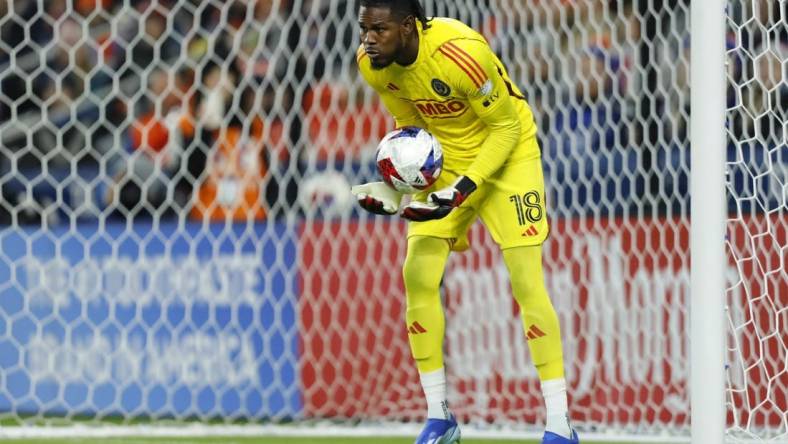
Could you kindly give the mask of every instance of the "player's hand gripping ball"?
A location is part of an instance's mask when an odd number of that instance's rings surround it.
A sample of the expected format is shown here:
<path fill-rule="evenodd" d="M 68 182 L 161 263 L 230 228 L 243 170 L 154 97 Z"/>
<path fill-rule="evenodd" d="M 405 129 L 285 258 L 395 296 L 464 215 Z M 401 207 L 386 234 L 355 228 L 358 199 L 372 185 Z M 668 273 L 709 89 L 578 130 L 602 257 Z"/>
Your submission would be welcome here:
<path fill-rule="evenodd" d="M 443 164 L 443 155 L 440 143 L 434 136 L 422 128 L 414 127 L 403 127 L 388 133 L 380 142 L 377 149 L 377 168 L 384 182 L 399 192 L 410 194 L 429 188 L 439 177 Z"/>

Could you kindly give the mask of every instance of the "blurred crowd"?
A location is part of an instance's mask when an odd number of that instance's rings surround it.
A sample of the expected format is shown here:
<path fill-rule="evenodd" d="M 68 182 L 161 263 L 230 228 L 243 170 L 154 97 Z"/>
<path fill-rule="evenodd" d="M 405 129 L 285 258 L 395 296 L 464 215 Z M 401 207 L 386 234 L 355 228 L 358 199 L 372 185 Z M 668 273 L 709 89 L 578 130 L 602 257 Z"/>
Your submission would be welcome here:
<path fill-rule="evenodd" d="M 354 56 L 358 41 L 353 0 L 53 0 L 0 2 L 0 183 L 3 189 L 0 222 L 56 222 L 59 217 L 187 217 L 199 220 L 261 220 L 299 214 L 326 217 L 351 211 L 349 184 L 374 177 L 374 146 L 394 124 L 355 73 Z M 651 213 L 664 215 L 688 213 L 689 35 L 689 0 L 666 0 L 659 9 L 646 0 L 573 1 L 517 0 L 424 1 L 428 14 L 456 17 L 482 31 L 525 93 L 538 118 L 547 181 L 558 215 Z M 729 158 L 776 169 L 770 176 L 785 183 L 786 141 L 788 30 L 779 24 L 787 3 L 758 0 L 732 6 L 728 105 L 731 111 Z M 740 187 L 774 197 L 773 183 L 750 184 L 741 170 Z M 768 201 L 750 210 L 768 209 Z"/>
<path fill-rule="evenodd" d="M 294 105 L 294 91 L 305 76 L 305 53 L 293 54 L 300 38 L 298 26 L 285 27 L 292 8 L 277 0 L 223 2 L 185 1 L 54 0 L 45 2 L 24 0 L 0 3 L 0 31 L 5 44 L 0 53 L 0 63 L 12 71 L 3 78 L 0 117 L 6 126 L 2 167 L 21 172 L 4 191 L 3 201 L 21 205 L 23 199 L 32 204 L 34 216 L 41 216 L 47 192 L 55 191 L 42 187 L 31 194 L 27 185 L 62 170 L 64 193 L 54 195 L 86 218 L 102 213 L 123 218 L 185 214 L 222 220 L 228 215 L 263 219 L 282 193 L 290 204 L 295 200 L 289 183 L 273 183 L 268 172 L 268 165 L 289 161 L 300 122 L 289 122 L 294 135 L 286 134 L 284 122 Z"/>

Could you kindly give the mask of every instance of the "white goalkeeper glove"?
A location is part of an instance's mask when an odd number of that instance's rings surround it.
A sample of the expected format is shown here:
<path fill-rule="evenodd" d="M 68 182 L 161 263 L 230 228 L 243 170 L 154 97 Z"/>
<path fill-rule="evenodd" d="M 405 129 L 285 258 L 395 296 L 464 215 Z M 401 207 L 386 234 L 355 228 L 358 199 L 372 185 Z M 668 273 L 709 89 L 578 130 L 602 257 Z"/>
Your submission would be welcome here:
<path fill-rule="evenodd" d="M 467 198 L 477 187 L 475 183 L 466 176 L 460 176 L 452 185 L 428 194 L 428 203 L 413 201 L 406 206 L 403 210 L 401 216 L 406 219 L 413 221 L 425 221 L 429 220 L 440 219 L 446 216 L 455 208 L 461 205 Z"/>
<path fill-rule="evenodd" d="M 360 206 L 371 213 L 383 215 L 392 215 L 397 213 L 403 196 L 403 194 L 395 190 L 383 182 L 372 182 L 359 185 L 356 185 L 351 188 L 351 192 L 357 199 Z"/>

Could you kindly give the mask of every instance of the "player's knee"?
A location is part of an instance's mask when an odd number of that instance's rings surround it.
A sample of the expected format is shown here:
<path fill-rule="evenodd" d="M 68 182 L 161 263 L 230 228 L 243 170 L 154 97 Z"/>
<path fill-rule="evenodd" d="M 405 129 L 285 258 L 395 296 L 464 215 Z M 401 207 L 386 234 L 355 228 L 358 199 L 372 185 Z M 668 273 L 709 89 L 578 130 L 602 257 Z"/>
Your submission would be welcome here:
<path fill-rule="evenodd" d="M 524 247 L 504 250 L 504 258 L 509 271 L 509 275 L 514 297 L 521 307 L 531 305 L 543 303 L 549 299 L 544 283 L 544 279 L 541 264 L 541 255 L 534 251 L 527 249 L 533 247 Z"/>
<path fill-rule="evenodd" d="M 417 258 L 406 260 L 403 267 L 403 277 L 406 291 L 409 300 L 415 298 L 437 297 L 438 295 L 442 271 L 426 268 L 424 263 Z"/>
<path fill-rule="evenodd" d="M 418 237 L 409 239 L 408 252 L 403 267 L 403 278 L 409 301 L 413 299 L 438 298 L 438 293 L 448 251 L 448 247 L 443 239 Z"/>
<path fill-rule="evenodd" d="M 510 276 L 514 296 L 516 300 L 521 307 L 536 303 L 548 297 L 541 276 L 525 276 L 519 273 L 512 273 Z"/>

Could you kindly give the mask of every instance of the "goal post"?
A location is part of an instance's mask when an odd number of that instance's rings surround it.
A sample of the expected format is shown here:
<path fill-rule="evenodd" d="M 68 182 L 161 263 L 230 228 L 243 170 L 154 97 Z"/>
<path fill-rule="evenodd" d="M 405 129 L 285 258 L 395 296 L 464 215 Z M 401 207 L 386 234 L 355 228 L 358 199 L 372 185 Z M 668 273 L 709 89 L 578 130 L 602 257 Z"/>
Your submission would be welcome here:
<path fill-rule="evenodd" d="M 690 242 L 691 256 L 690 339 L 690 399 L 692 444 L 724 442 L 725 430 L 724 374 L 725 359 L 724 354 L 725 333 L 724 322 L 726 253 L 724 247 L 726 218 L 725 203 L 725 61 L 725 1 L 713 0 L 706 2 L 692 2 L 691 7 L 691 104 L 691 202 Z"/>
<path fill-rule="evenodd" d="M 16 429 L 31 434 L 126 434 L 141 423 L 149 434 L 214 434 L 244 426 L 243 435 L 309 429 L 303 433 L 412 434 L 421 426 L 426 408 L 407 341 L 401 268 L 405 253 L 406 224 L 399 218 L 377 217 L 360 210 L 349 190 L 352 185 L 378 179 L 373 158 L 378 140 L 395 125 L 374 92 L 359 77 L 354 60 L 358 43 L 356 0 L 78 0 L 0 0 L 0 437 Z M 786 252 L 788 50 L 786 1 L 610 0 L 421 0 L 428 14 L 457 18 L 481 31 L 533 108 L 542 155 L 551 231 L 543 250 L 546 285 L 561 322 L 571 418 L 584 440 L 631 442 L 782 442 L 788 435 L 786 320 Z M 449 399 L 468 436 L 538 437 L 546 420 L 540 388 L 499 248 L 479 223 L 469 230 L 470 251 L 450 256 L 441 290 L 447 322 L 445 344 Z"/>

